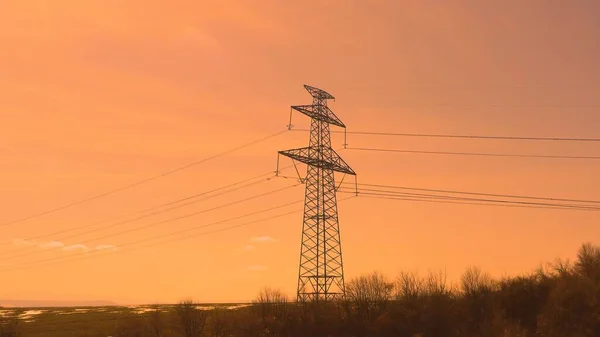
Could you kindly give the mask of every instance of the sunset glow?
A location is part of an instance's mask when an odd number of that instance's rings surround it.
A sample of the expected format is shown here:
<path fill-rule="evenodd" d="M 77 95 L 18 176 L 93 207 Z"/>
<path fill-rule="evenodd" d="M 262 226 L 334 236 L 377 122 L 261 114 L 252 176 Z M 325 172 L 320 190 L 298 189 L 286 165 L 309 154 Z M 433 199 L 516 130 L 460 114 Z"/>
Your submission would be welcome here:
<path fill-rule="evenodd" d="M 358 183 L 557 198 L 600 200 L 599 160 L 470 156 L 360 151 L 351 148 L 380 148 L 405 150 L 583 156 L 600 156 L 597 142 L 521 141 L 361 135 L 351 131 L 436 134 L 584 138 L 599 138 L 600 19 L 598 2 L 520 1 L 317 1 L 233 0 L 229 1 L 105 0 L 0 0 L 0 205 L 0 243 L 1 299 L 112 300 L 121 303 L 172 303 L 188 296 L 203 302 L 238 302 L 251 300 L 263 286 L 275 287 L 294 297 L 297 284 L 302 212 L 261 221 L 257 220 L 301 209 L 305 190 L 292 166 L 274 178 L 278 151 L 308 145 L 309 117 L 293 113 L 294 130 L 121 191 L 26 221 L 10 222 L 120 188 L 286 130 L 291 106 L 312 103 L 304 84 L 320 87 L 337 97 L 329 106 L 347 126 L 347 150 L 342 133 L 333 133 L 332 145 L 357 173 Z M 600 230 L 597 212 L 373 199 L 338 193 L 344 265 L 347 279 L 376 270 L 393 277 L 402 271 L 446 270 L 450 279 L 457 280 L 466 267 L 476 265 L 496 276 L 521 274 L 557 257 L 572 258 L 583 241 L 599 242 Z M 139 211 L 262 175 L 255 184 L 149 217 L 120 224 Z M 279 209 L 238 219 L 227 219 L 286 204 Z M 30 265 L 34 262 L 74 254 L 80 257 Z M 160 244 L 148 239 L 179 231 Z M 281 157 L 280 167 L 293 165 L 290 159 Z"/>

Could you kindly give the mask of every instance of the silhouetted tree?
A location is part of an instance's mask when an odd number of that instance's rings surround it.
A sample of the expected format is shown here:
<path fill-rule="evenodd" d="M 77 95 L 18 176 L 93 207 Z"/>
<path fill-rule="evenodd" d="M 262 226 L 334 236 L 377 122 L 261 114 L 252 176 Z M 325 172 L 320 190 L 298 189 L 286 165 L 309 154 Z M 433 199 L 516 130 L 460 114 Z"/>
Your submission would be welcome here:
<path fill-rule="evenodd" d="M 492 279 L 488 274 L 484 273 L 477 267 L 471 267 L 466 270 L 462 276 L 461 281 L 463 296 L 463 301 L 465 305 L 466 315 L 465 323 L 467 328 L 468 333 L 474 336 L 489 336 L 492 332 L 492 327 L 494 316 L 492 297 L 495 285 Z"/>
<path fill-rule="evenodd" d="M 254 306 L 259 312 L 261 318 L 261 322 L 266 335 L 278 335 L 283 333 L 288 323 L 289 306 L 289 302 L 286 296 L 276 289 L 272 289 L 267 287 L 260 291 L 259 295 L 257 297 L 253 302 Z"/>
<path fill-rule="evenodd" d="M 394 288 L 394 284 L 386 279 L 382 274 L 376 272 L 371 274 L 362 276 L 352 280 L 346 284 L 346 297 L 350 304 L 356 311 L 359 317 L 368 321 L 372 321 L 378 317 L 386 308 L 393 295 Z"/>
<path fill-rule="evenodd" d="M 577 275 L 571 275 L 560 278 L 557 282 L 550 295 L 547 302 L 538 318 L 538 333 L 544 336 L 550 337 L 565 336 L 596 336 L 600 335 L 600 308 L 597 304 L 600 299 L 598 291 L 598 284 L 587 278 Z"/>
<path fill-rule="evenodd" d="M 210 311 L 201 311 L 192 301 L 183 301 L 172 310 L 160 312 L 156 311 L 147 314 L 148 324 L 143 324 L 145 319 L 123 319 L 114 336 L 197 337 L 201 336 L 222 337 L 265 337 L 269 336 L 302 337 L 481 337 L 600 337 L 600 248 L 589 244 L 583 244 L 574 263 L 559 259 L 539 267 L 535 272 L 515 277 L 509 277 L 496 281 L 478 268 L 468 268 L 456 286 L 447 281 L 445 272 L 431 273 L 422 277 L 409 273 L 402 273 L 392 283 L 379 273 L 365 275 L 347 282 L 347 300 L 338 302 L 322 302 L 290 303 L 280 291 L 266 288 L 261 291 L 251 306 L 230 311 L 218 308 Z M 0 317 L 0 336 L 15 336 L 8 317 Z M 97 331 L 78 331 L 76 336 L 101 336 Z M 35 324 L 27 324 L 20 327 L 25 335 L 35 328 Z M 171 322 L 180 323 L 180 331 L 173 332 L 168 327 Z M 155 330 L 152 322 L 160 322 L 160 331 Z"/>
<path fill-rule="evenodd" d="M 577 261 L 575 265 L 575 271 L 581 275 L 585 277 L 589 278 L 595 281 L 600 281 L 600 247 L 592 245 L 591 243 L 584 243 L 581 247 L 578 253 L 578 257 Z"/>
<path fill-rule="evenodd" d="M 551 268 L 556 276 L 564 276 L 569 274 L 573 272 L 573 267 L 568 259 L 564 260 L 560 258 L 556 258 L 550 265 Z"/>
<path fill-rule="evenodd" d="M 431 297 L 446 297 L 452 295 L 452 289 L 449 285 L 447 281 L 447 275 L 446 271 L 440 271 L 436 273 L 430 271 L 424 281 L 423 286 L 424 294 Z"/>
<path fill-rule="evenodd" d="M 218 307 L 211 311 L 209 319 L 210 324 L 209 324 L 211 332 L 211 336 L 216 337 L 225 337 L 229 335 L 228 330 L 228 324 L 232 324 L 228 320 L 229 313 L 227 309 L 222 308 Z"/>
<path fill-rule="evenodd" d="M 509 321 L 524 329 L 531 334 L 535 333 L 537 326 L 537 317 L 541 310 L 545 304 L 548 294 L 541 286 L 540 281 L 543 280 L 535 276 L 521 276 L 513 278 L 507 278 L 499 282 L 499 290 L 497 303 L 503 314 Z"/>
<path fill-rule="evenodd" d="M 162 336 L 163 328 L 163 318 L 161 313 L 161 309 L 159 305 L 155 305 L 149 313 L 148 315 L 149 329 L 154 337 L 160 337 Z"/>
<path fill-rule="evenodd" d="M 204 328 L 207 317 L 207 311 L 198 309 L 198 304 L 191 300 L 184 300 L 177 305 L 175 310 L 177 315 L 179 319 L 181 329 L 184 337 L 200 337 Z"/>

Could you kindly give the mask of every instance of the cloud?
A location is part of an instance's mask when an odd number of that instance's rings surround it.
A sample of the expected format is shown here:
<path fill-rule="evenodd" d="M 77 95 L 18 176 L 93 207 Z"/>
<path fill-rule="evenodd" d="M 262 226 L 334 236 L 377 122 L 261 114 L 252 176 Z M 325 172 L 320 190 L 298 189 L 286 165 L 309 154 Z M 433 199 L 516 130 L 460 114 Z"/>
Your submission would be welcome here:
<path fill-rule="evenodd" d="M 114 245 L 97 245 L 95 248 L 95 250 L 101 250 L 112 251 L 116 251 L 119 249 Z"/>
<path fill-rule="evenodd" d="M 14 245 L 24 247 L 31 247 L 35 246 L 44 249 L 61 249 L 64 251 L 82 251 L 86 252 L 92 250 L 87 245 L 81 244 L 77 244 L 67 245 L 63 242 L 54 240 L 39 244 L 32 240 L 20 239 L 21 238 L 16 238 L 12 240 Z M 95 246 L 93 250 L 100 251 L 109 251 L 113 252 L 118 250 L 118 246 L 107 244 Z"/>
<path fill-rule="evenodd" d="M 252 242 L 259 243 L 278 242 L 278 240 L 272 237 L 268 236 L 260 236 L 258 237 L 253 237 L 249 240 Z"/>
<path fill-rule="evenodd" d="M 31 246 L 35 244 L 35 241 L 25 240 L 27 239 L 25 239 L 16 238 L 12 240 L 13 244 L 17 246 Z"/>
<path fill-rule="evenodd" d="M 251 265 L 247 267 L 247 270 L 255 272 L 259 272 L 268 270 L 269 268 L 267 266 L 261 265 Z"/>
<path fill-rule="evenodd" d="M 44 249 L 60 249 L 64 251 L 82 251 L 86 252 L 92 250 L 87 245 L 81 244 L 76 244 L 68 245 L 61 241 L 54 240 L 39 244 L 33 240 L 29 240 L 17 238 L 13 238 L 12 241 L 13 245 L 23 247 L 38 247 Z M 109 251 L 113 252 L 118 250 L 118 246 L 107 244 L 98 245 L 93 248 L 93 250 L 100 251 Z"/>
<path fill-rule="evenodd" d="M 65 251 L 72 251 L 76 250 L 89 251 L 89 247 L 83 244 L 73 244 L 75 245 L 66 246 L 62 248 Z"/>
<path fill-rule="evenodd" d="M 248 240 L 252 243 L 258 244 L 267 243 L 278 242 L 278 240 L 270 236 L 259 236 L 257 237 L 252 237 Z M 248 244 L 243 247 L 235 250 L 242 251 L 252 251 L 256 249 L 256 246 L 253 244 Z"/>
<path fill-rule="evenodd" d="M 66 245 L 62 242 L 58 241 L 49 241 L 49 242 L 39 245 L 40 248 L 45 248 L 43 249 L 50 248 L 58 248 L 63 247 Z"/>

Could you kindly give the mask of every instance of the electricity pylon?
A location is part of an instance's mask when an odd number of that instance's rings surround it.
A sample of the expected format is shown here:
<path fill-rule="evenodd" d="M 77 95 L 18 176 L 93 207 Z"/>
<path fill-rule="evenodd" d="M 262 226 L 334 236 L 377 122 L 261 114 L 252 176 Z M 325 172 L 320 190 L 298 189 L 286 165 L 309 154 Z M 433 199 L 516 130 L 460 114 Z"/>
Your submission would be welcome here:
<path fill-rule="evenodd" d="M 350 167 L 331 147 L 330 124 L 345 128 L 345 126 L 327 105 L 327 99 L 335 99 L 332 95 L 323 90 L 306 85 L 303 86 L 313 96 L 313 105 L 305 105 L 293 106 L 291 108 L 304 114 L 311 118 L 309 147 L 279 151 L 278 153 L 296 161 L 307 164 L 307 178 L 301 179 L 306 185 L 298 282 L 297 299 L 302 302 L 308 301 L 331 300 L 342 299 L 345 295 L 344 274 L 340 234 L 339 227 L 334 172 L 357 176 Z M 290 128 L 292 127 L 290 114 Z"/>

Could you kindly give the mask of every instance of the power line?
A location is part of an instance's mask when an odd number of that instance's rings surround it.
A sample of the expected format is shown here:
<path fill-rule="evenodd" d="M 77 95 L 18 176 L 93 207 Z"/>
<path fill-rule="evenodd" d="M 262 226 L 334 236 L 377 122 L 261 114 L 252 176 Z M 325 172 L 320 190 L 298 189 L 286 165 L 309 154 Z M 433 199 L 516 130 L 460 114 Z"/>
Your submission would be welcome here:
<path fill-rule="evenodd" d="M 353 185 L 353 183 L 346 182 L 342 182 L 338 190 L 341 193 L 354 194 L 358 192 L 362 196 L 367 195 L 371 196 L 392 197 L 398 200 L 420 201 L 408 198 L 427 199 L 441 199 L 484 202 L 488 203 L 480 205 L 489 205 L 489 203 L 510 203 L 523 205 L 518 207 L 535 208 L 561 209 L 599 211 L 600 207 L 572 204 L 565 204 L 530 202 L 519 200 L 500 200 L 477 198 L 466 198 L 458 196 L 434 194 L 425 194 L 401 192 L 378 189 L 372 189 L 362 187 L 364 186 L 370 186 L 387 188 L 448 193 L 473 195 L 522 199 L 543 200 L 549 201 L 589 203 L 595 204 L 600 202 L 596 200 L 568 199 L 542 197 L 520 196 L 501 194 L 482 193 L 444 190 L 436 189 L 429 189 L 413 188 L 396 186 L 358 183 L 358 191 L 353 187 L 347 187 L 341 185 Z M 295 177 L 279 176 L 286 179 L 293 179 Z M 476 206 L 481 204 L 474 203 Z M 469 203 L 461 202 L 465 204 Z"/>
<path fill-rule="evenodd" d="M 346 131 L 346 134 L 366 135 L 383 136 L 415 137 L 438 138 L 454 138 L 477 139 L 500 140 L 516 140 L 539 141 L 558 141 L 581 142 L 600 142 L 600 138 L 582 138 L 578 137 L 574 138 L 556 137 L 531 137 L 509 136 L 495 136 L 473 135 L 440 134 L 414 133 L 377 132 L 357 131 Z M 306 129 L 291 129 L 291 131 L 310 131 Z M 344 131 L 332 131 L 332 133 L 344 133 Z"/>
<path fill-rule="evenodd" d="M 259 181 L 251 182 L 245 185 L 240 186 L 233 189 L 224 191 L 220 193 L 206 196 L 206 197 L 190 201 L 186 203 L 182 204 L 176 205 L 172 207 L 147 214 L 131 219 L 126 220 L 114 223 L 110 225 L 102 227 L 94 228 L 85 232 L 72 235 L 54 239 L 57 240 L 65 240 L 87 235 L 88 234 L 104 230 L 125 224 L 147 218 L 152 216 L 170 211 L 206 200 L 244 188 L 251 186 L 270 180 L 270 178 L 265 180 Z M 6 255 L 6 253 L 17 252 L 25 249 L 28 247 L 22 247 L 21 249 L 5 251 L 0 253 L 0 256 Z M 10 255 L 5 258 L 0 258 L 0 262 L 6 258 L 24 256 L 22 255 L 12 256 Z M 64 247 L 52 247 L 55 249 L 59 249 Z M 35 253 L 41 253 L 45 251 L 39 251 Z M 26 257 L 33 254 L 26 254 Z M 87 225 L 81 227 L 87 227 Z"/>
<path fill-rule="evenodd" d="M 118 217 L 76 227 L 54 232 L 31 237 L 24 239 L 28 241 L 62 234 L 76 230 L 82 229 L 95 226 L 120 219 L 135 215 L 140 214 L 157 209 L 200 197 L 218 191 L 241 184 L 270 175 L 274 175 L 274 171 L 272 171 L 246 179 L 214 189 L 196 194 L 158 205 L 153 206 L 142 210 L 122 215 Z M 288 166 L 279 170 L 282 171 L 292 166 Z"/>
<path fill-rule="evenodd" d="M 96 250 L 92 252 L 80 252 L 72 255 L 62 256 L 33 261 L 25 263 L 22 263 L 12 268 L 2 269 L 2 271 L 11 271 L 25 269 L 29 269 L 25 267 L 46 262 L 53 262 L 67 259 L 80 258 L 88 259 L 94 257 L 103 256 L 98 254 L 104 250 Z M 189 239 L 190 238 L 202 236 L 227 230 L 242 227 L 250 224 L 268 220 L 303 211 L 299 209 L 294 211 L 285 213 L 251 222 L 231 226 L 208 232 L 199 233 L 195 235 L 191 235 L 181 238 L 158 243 L 145 247 L 150 247 L 170 242 Z M 222 223 L 232 221 L 242 217 L 237 217 L 211 223 L 176 232 L 172 232 L 165 235 L 161 235 L 127 243 L 119 245 L 120 249 L 114 253 L 125 251 L 121 247 L 128 247 L 134 244 L 138 244 L 144 242 L 162 238 L 172 235 L 184 233 Z M 45 264 L 42 266 L 57 264 L 55 263 L 51 263 L 49 264 Z M 297 201 L 293 203 L 298 203 L 302 201 Z M 95 253 L 96 255 L 90 255 Z"/>
<path fill-rule="evenodd" d="M 488 108 L 549 108 L 553 109 L 570 108 L 578 108 L 595 109 L 600 108 L 600 105 L 592 104 L 584 104 L 580 105 L 570 104 L 528 104 L 530 105 L 524 104 L 474 104 L 458 103 L 454 104 L 444 103 L 438 103 L 436 104 L 418 104 L 417 107 L 455 107 L 468 108 L 472 107 L 483 108 L 483 107 Z M 401 102 L 404 103 L 411 103 L 409 102 Z"/>
<path fill-rule="evenodd" d="M 400 198 L 407 198 L 444 200 L 459 201 L 480 202 L 502 204 L 533 206 L 533 208 L 549 208 L 573 210 L 586 211 L 600 211 L 600 207 L 586 206 L 570 204 L 543 203 L 539 202 L 534 202 L 494 199 L 472 198 L 428 194 L 406 193 L 402 193 L 370 189 L 359 189 L 359 195 L 363 195 L 383 197 Z M 355 193 L 355 191 L 349 189 L 347 190 L 339 190 L 343 193 Z"/>
<path fill-rule="evenodd" d="M 54 240 L 64 240 L 79 236 L 84 235 L 100 230 L 135 221 L 151 216 L 162 213 L 202 201 L 228 193 L 260 183 L 271 180 L 272 176 L 265 180 L 251 183 L 220 193 L 208 196 L 204 198 L 198 199 L 166 209 L 142 216 L 117 223 L 106 227 L 93 229 L 93 230 L 66 237 L 57 238 Z M 273 172 L 269 172 L 264 174 L 263 174 L 214 189 L 183 198 L 155 206 L 114 218 L 113 221 L 133 215 L 140 214 L 184 201 L 196 198 L 231 187 L 270 175 L 275 176 Z M 99 222 L 84 225 L 55 232 L 47 234 L 32 237 L 22 240 L 30 241 L 45 237 L 57 235 L 102 224 L 112 220 L 104 220 Z M 20 249 L 13 249 L 0 252 L 0 256 L 6 255 L 8 253 L 22 251 L 29 247 L 23 247 Z M 293 166 L 292 165 L 280 169 L 281 172 Z"/>
<path fill-rule="evenodd" d="M 516 154 L 487 153 L 463 152 L 430 151 L 416 150 L 409 150 L 391 149 L 377 148 L 349 147 L 348 146 L 348 150 L 368 151 L 379 152 L 388 152 L 403 153 L 424 154 L 449 155 L 476 156 L 506 157 L 535 158 L 564 159 L 574 159 L 595 160 L 599 160 L 600 156 L 573 156 L 551 155 L 538 155 Z"/>
<path fill-rule="evenodd" d="M 231 202 L 210 208 L 176 217 L 153 223 L 147 224 L 118 232 L 116 233 L 106 235 L 79 242 L 79 244 L 86 244 L 94 241 L 101 240 L 133 232 L 163 224 L 187 218 L 219 209 L 227 207 L 244 202 L 279 192 L 298 186 L 299 184 L 288 186 L 272 191 L 256 195 Z M 28 253 L 1 258 L 0 261 L 4 261 L 10 258 L 11 259 L 39 254 L 45 251 L 35 251 Z M 63 247 L 53 247 L 46 250 L 46 251 L 65 248 Z"/>
<path fill-rule="evenodd" d="M 157 242 L 153 244 L 144 247 L 152 247 L 172 242 L 180 241 L 224 231 L 242 227 L 286 216 L 292 214 L 302 212 L 303 208 L 260 219 L 207 232 L 203 232 L 193 235 L 187 234 L 190 232 L 216 225 L 267 212 L 303 202 L 303 199 L 292 202 L 276 206 L 234 217 L 223 220 L 213 222 L 206 224 L 164 234 L 125 243 L 120 245 L 120 247 L 128 247 L 153 240 L 166 238 L 172 236 L 185 233 L 185 237 L 166 240 Z M 12 271 L 26 269 L 30 266 L 46 262 L 51 262 L 42 265 L 44 266 L 57 264 L 54 262 L 67 259 L 71 259 L 81 257 L 87 259 L 104 255 L 97 255 L 103 250 L 97 250 L 92 252 L 82 252 L 71 255 L 44 259 L 20 264 L 11 268 L 1 269 L 1 271 Z M 355 195 L 338 200 L 341 202 L 355 197 Z M 122 252 L 124 249 L 120 249 L 116 252 Z M 95 256 L 90 254 L 96 253 Z"/>
<path fill-rule="evenodd" d="M 581 199 L 567 198 L 547 197 L 520 195 L 503 194 L 491 193 L 475 192 L 456 190 L 441 189 L 421 188 L 404 186 L 379 184 L 363 183 L 357 183 L 357 185 L 361 190 L 365 190 L 365 187 L 373 187 L 398 190 L 420 191 L 427 192 L 431 192 L 451 194 L 459 194 L 492 197 L 498 197 L 518 199 L 537 200 L 584 203 L 600 204 L 600 200 Z M 340 189 L 346 189 L 349 191 L 354 191 L 354 182 L 340 182 Z M 279 178 L 298 180 L 298 177 L 279 175 Z M 384 191 L 391 193 L 397 193 L 408 194 L 403 192 Z M 352 185 L 352 187 L 345 187 L 342 185 Z"/>
<path fill-rule="evenodd" d="M 393 189 L 409 190 L 431 192 L 435 192 L 455 194 L 477 195 L 480 196 L 501 197 L 523 199 L 544 200 L 551 201 L 574 202 L 589 203 L 593 203 L 600 204 L 600 200 L 587 200 L 583 199 L 563 198 L 548 197 L 530 196 L 521 195 L 499 194 L 490 193 L 474 192 L 455 190 L 437 189 L 421 188 L 402 186 L 387 185 L 379 184 L 359 183 L 358 186 L 366 186 Z M 352 184 L 350 183 L 342 183 L 345 184 Z"/>
<path fill-rule="evenodd" d="M 288 131 L 287 129 L 259 139 L 222 152 L 204 159 L 196 161 L 174 169 L 121 187 L 113 190 L 90 197 L 58 207 L 39 213 L 28 216 L 0 224 L 1 227 L 10 225 L 53 213 L 62 210 L 91 201 L 110 195 L 138 186 L 143 184 L 163 177 L 203 163 L 247 147 L 280 135 Z"/>
<path fill-rule="evenodd" d="M 469 205 L 486 206 L 501 207 L 522 208 L 549 209 L 560 209 L 564 210 L 569 208 L 558 207 L 544 206 L 530 206 L 510 204 L 500 204 L 477 202 L 455 201 L 442 200 L 428 199 L 418 199 L 412 198 L 396 197 L 381 195 L 359 195 L 359 197 L 364 198 L 391 200 L 405 201 L 420 202 L 439 203 L 452 204 Z"/>
<path fill-rule="evenodd" d="M 503 84 L 487 84 L 472 86 L 474 85 L 464 85 L 460 84 L 456 85 L 401 85 L 387 86 L 388 89 L 401 90 L 452 90 L 456 89 L 461 90 L 474 90 L 487 89 L 491 90 L 506 89 L 521 89 L 536 88 L 540 89 L 557 88 L 569 88 L 592 89 L 600 89 L 600 84 L 593 84 L 573 83 L 569 84 L 561 83 L 523 83 L 519 84 L 511 83 L 505 83 Z M 351 87 L 346 87 L 347 90 L 357 89 L 361 90 L 370 89 L 382 89 L 382 87 L 373 87 L 375 86 L 363 87 L 353 86 Z"/>
<path fill-rule="evenodd" d="M 302 212 L 304 209 L 295 209 L 295 210 L 264 218 L 240 224 L 218 229 L 213 231 L 200 233 L 196 235 L 193 235 L 180 238 L 175 238 L 168 240 L 161 241 L 145 246 L 146 247 L 153 247 L 164 244 L 174 242 L 185 240 L 199 236 L 220 232 L 236 228 L 244 227 L 249 225 L 274 219 L 279 218 L 296 213 Z M 198 228 L 194 228 L 180 231 L 175 233 L 169 233 L 161 237 L 154 237 L 154 238 L 139 240 L 130 244 L 137 244 L 145 242 L 154 240 L 158 238 L 163 238 L 175 235 L 189 232 Z M 262 213 L 276 209 L 281 208 L 302 202 L 302 200 L 298 200 L 293 202 L 263 210 L 259 212 L 255 212 L 248 214 L 244 216 L 245 217 Z M 226 221 L 218 221 L 220 222 L 212 223 L 211 225 L 224 223 Z M 237 217 L 228 221 L 236 220 L 243 217 Z M 206 225 L 202 227 L 209 227 Z"/>

